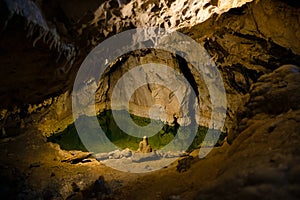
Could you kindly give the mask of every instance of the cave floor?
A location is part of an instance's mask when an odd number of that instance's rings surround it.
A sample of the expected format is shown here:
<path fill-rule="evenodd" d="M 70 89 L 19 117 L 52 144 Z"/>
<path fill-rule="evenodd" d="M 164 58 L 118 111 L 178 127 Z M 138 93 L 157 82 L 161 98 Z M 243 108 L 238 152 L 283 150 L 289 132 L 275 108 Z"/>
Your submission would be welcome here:
<path fill-rule="evenodd" d="M 80 162 L 73 164 L 64 161 L 83 153 L 79 151 L 69 151 L 61 150 L 59 145 L 50 142 L 46 142 L 46 138 L 34 130 L 28 130 L 27 132 L 17 137 L 3 139 L 0 144 L 0 150 L 2 155 L 1 160 L 1 166 L 2 185 L 11 185 L 9 189 L 12 196 L 16 191 L 20 196 L 24 195 L 27 198 L 44 195 L 49 195 L 62 194 L 64 199 L 75 194 L 71 185 L 74 183 L 82 190 L 88 190 L 101 175 L 103 175 L 108 188 L 112 191 L 110 195 L 115 199 L 130 199 L 139 197 L 142 199 L 165 199 L 175 194 L 182 194 L 186 197 L 190 195 L 195 195 L 192 189 L 206 185 L 213 180 L 219 169 L 219 163 L 223 161 L 222 153 L 227 149 L 226 145 L 214 149 L 208 157 L 200 161 L 197 157 L 197 152 L 193 152 L 195 159 L 193 159 L 191 168 L 185 172 L 179 173 L 176 169 L 177 161 L 162 170 L 146 173 L 131 173 L 121 172 L 105 166 L 92 157 L 87 160 L 90 162 Z"/>
<path fill-rule="evenodd" d="M 72 164 L 66 161 L 84 154 L 83 152 L 61 150 L 57 144 L 46 142 L 46 138 L 33 128 L 16 137 L 2 139 L 0 143 L 1 159 L 1 180 L 0 185 L 2 189 L 1 195 L 21 199 L 34 199 L 41 196 L 45 199 L 76 199 L 97 198 L 93 194 L 93 185 L 100 176 L 104 176 L 105 188 L 109 188 L 109 192 L 105 192 L 104 196 L 98 195 L 98 199 L 223 199 L 238 199 L 244 196 L 252 199 L 267 195 L 267 199 L 274 197 L 273 199 L 295 199 L 299 198 L 300 164 L 300 138 L 299 134 L 300 126 L 300 111 L 292 111 L 273 117 L 261 115 L 249 120 L 249 127 L 238 136 L 230 146 L 226 141 L 221 147 L 214 148 L 204 159 L 198 160 L 196 150 L 189 155 L 195 157 L 191 162 L 191 167 L 181 173 L 176 170 L 177 162 L 160 170 L 143 174 L 126 173 L 115 170 L 105 166 L 93 158 L 88 158 L 89 162 Z"/>

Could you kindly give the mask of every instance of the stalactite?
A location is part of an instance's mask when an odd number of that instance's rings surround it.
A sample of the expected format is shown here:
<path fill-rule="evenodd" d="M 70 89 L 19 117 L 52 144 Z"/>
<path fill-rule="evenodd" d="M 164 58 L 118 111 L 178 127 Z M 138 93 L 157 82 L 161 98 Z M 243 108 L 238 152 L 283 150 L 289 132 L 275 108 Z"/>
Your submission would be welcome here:
<path fill-rule="evenodd" d="M 42 37 L 43 37 L 44 33 L 43 29 L 40 28 L 38 32 L 38 35 L 34 40 L 32 44 L 34 48 L 36 44 Z"/>
<path fill-rule="evenodd" d="M 29 22 L 28 24 L 27 22 L 27 25 L 25 29 L 27 30 L 27 32 L 26 37 L 29 38 L 33 36 L 34 30 L 34 25 L 33 24 Z"/>
<path fill-rule="evenodd" d="M 72 44 L 67 44 L 61 41 L 61 39 L 57 33 L 55 29 L 49 29 L 39 9 L 33 1 L 21 0 L 6 0 L 5 2 L 7 7 L 9 11 L 9 14 L 6 20 L 7 24 L 12 17 L 12 16 L 17 15 L 23 16 L 26 20 L 25 27 L 26 34 L 26 38 L 32 39 L 32 46 L 35 47 L 40 40 L 48 46 L 49 50 L 55 51 L 59 54 L 56 60 L 57 63 L 61 59 L 61 55 L 65 55 L 66 63 L 73 64 L 76 54 L 75 49 Z M 62 67 L 64 72 L 68 72 L 72 66 L 73 65 L 67 66 Z M 2 28 L 6 29 L 6 25 Z"/>

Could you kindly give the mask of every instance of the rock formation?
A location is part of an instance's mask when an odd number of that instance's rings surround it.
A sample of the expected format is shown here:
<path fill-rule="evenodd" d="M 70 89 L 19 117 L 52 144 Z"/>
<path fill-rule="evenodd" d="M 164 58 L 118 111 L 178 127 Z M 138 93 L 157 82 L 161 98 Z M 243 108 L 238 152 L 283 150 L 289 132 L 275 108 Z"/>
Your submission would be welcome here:
<path fill-rule="evenodd" d="M 300 19 L 300 6 L 298 0 L 205 0 L 201 1 L 161 0 L 135 0 L 101 1 L 91 0 L 87 3 L 83 1 L 55 0 L 51 1 L 23 0 L 0 0 L 0 126 L 1 132 L 0 197 L 15 199 L 59 199 L 96 197 L 88 194 L 101 173 L 112 190 L 108 198 L 123 199 L 135 199 L 144 197 L 140 191 L 147 187 L 149 199 L 195 199 L 261 199 L 298 199 L 300 183 L 299 154 L 299 115 Z M 46 142 L 46 137 L 63 131 L 73 122 L 71 101 L 72 87 L 78 70 L 82 62 L 92 49 L 107 38 L 126 30 L 144 26 L 157 26 L 186 34 L 203 46 L 216 64 L 224 81 L 227 99 L 226 121 L 223 130 L 228 136 L 222 147 L 215 148 L 205 159 L 200 160 L 196 158 L 183 169 L 184 173 L 177 174 L 174 166 L 146 175 L 125 174 L 108 168 L 89 157 L 91 163 L 80 162 L 91 153 L 77 153 L 61 150 L 58 145 Z M 160 63 L 165 63 L 184 74 L 193 88 L 199 91 L 199 99 L 206 104 L 197 111 L 205 117 L 199 124 L 208 125 L 211 112 L 211 108 L 205 86 L 201 82 L 201 77 L 194 73 L 189 63 L 169 52 L 149 50 L 140 50 L 128 54 L 110 64 L 104 76 L 98 83 L 100 87 L 96 94 L 97 109 L 101 111 L 109 109 L 111 90 L 120 76 L 130 68 L 129 64 L 143 64 L 154 60 Z M 147 116 L 148 106 L 154 102 L 164 103 L 170 114 L 165 121 L 172 124 L 175 114 L 180 123 L 180 114 L 175 109 L 181 105 L 168 89 L 155 85 L 139 88 L 132 97 L 130 105 L 135 115 Z M 96 190 L 97 195 L 102 198 L 101 190 Z M 177 181 L 179 176 L 183 180 L 187 180 L 183 183 Z M 171 81 L 176 82 L 175 77 L 170 77 Z M 155 94 L 157 98 L 151 98 Z"/>
<path fill-rule="evenodd" d="M 152 152 L 152 149 L 148 141 L 148 138 L 145 136 L 144 136 L 142 141 L 139 143 L 139 147 L 137 151 L 138 152 L 144 153 L 148 153 Z"/>

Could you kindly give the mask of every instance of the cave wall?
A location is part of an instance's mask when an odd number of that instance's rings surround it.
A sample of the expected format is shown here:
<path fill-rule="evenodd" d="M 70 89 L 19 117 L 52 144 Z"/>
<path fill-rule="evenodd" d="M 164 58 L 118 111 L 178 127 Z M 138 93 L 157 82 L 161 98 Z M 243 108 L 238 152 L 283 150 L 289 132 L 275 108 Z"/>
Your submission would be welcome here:
<path fill-rule="evenodd" d="M 261 75 L 269 73 L 284 64 L 292 64 L 299 65 L 299 7 L 291 1 L 278 1 L 265 0 L 257 1 L 243 5 L 247 1 L 221 1 L 208 3 L 204 1 L 195 5 L 188 3 L 181 5 L 177 1 L 161 2 L 120 1 L 120 4 L 104 1 L 91 1 L 86 5 L 80 1 L 71 4 L 61 0 L 52 2 L 44 1 L 18 1 L 14 4 L 2 0 L 1 24 L 2 28 L 1 47 L 1 61 L 5 67 L 1 68 L 1 81 L 2 135 L 11 135 L 9 129 L 17 130 L 31 124 L 35 124 L 46 134 L 52 133 L 62 129 L 72 122 L 71 111 L 71 89 L 77 70 L 84 58 L 94 46 L 115 33 L 131 28 L 146 25 L 158 25 L 162 23 L 173 30 L 178 30 L 190 36 L 205 47 L 216 63 L 223 77 L 227 93 L 228 109 L 224 131 L 234 133 L 237 129 L 237 119 L 238 111 L 246 102 L 251 85 L 256 82 Z M 186 13 L 186 19 L 177 20 L 184 9 Z M 148 21 L 144 16 L 148 12 Z M 78 7 L 73 9 L 75 3 Z M 34 113 L 37 113 L 36 120 Z M 23 12 L 29 10 L 33 12 Z M 160 12 L 157 8 L 161 8 Z M 194 9 L 198 7 L 202 9 Z"/>
<path fill-rule="evenodd" d="M 298 6 L 292 7 L 288 5 L 283 1 L 270 1 L 257 1 L 256 3 L 248 4 L 240 8 L 230 10 L 229 12 L 220 16 L 214 16 L 205 22 L 188 29 L 183 29 L 183 32 L 189 35 L 203 45 L 214 59 L 219 68 L 222 73 L 227 93 L 228 104 L 227 117 L 227 130 L 229 135 L 236 134 L 239 121 L 236 116 L 240 115 L 239 111 L 243 108 L 248 101 L 248 95 L 252 84 L 256 83 L 259 77 L 264 74 L 268 74 L 284 64 L 293 64 L 299 66 L 300 59 L 298 51 L 299 43 L 299 36 L 296 34 L 299 29 L 299 10 Z M 272 28 L 265 28 L 271 26 Z"/>
<path fill-rule="evenodd" d="M 191 170 L 185 173 L 175 173 L 175 167 L 159 173 L 154 180 L 145 175 L 142 181 L 136 181 L 140 176 L 125 174 L 124 182 L 112 181 L 112 186 L 121 190 L 114 193 L 124 199 L 141 198 L 145 197 L 144 191 L 139 193 L 142 188 L 149 188 L 148 198 L 156 198 L 158 189 L 165 189 L 161 195 L 167 199 L 182 197 L 182 199 L 270 199 L 299 199 L 299 164 L 300 160 L 299 143 L 300 118 L 299 105 L 299 68 L 300 64 L 299 55 L 299 13 L 300 6 L 297 0 L 259 0 L 245 4 L 240 8 L 227 10 L 235 3 L 241 5 L 246 1 L 222 1 L 230 3 L 222 13 L 216 12 L 202 23 L 193 20 L 193 25 L 184 23 L 177 27 L 180 31 L 190 36 L 204 46 L 216 63 L 223 77 L 227 93 L 228 106 L 226 128 L 228 136 L 222 148 L 215 148 L 207 158 L 193 163 Z M 1 36 L 0 41 L 0 77 L 0 100 L 1 148 L 2 157 L 1 164 L 1 192 L 9 191 L 13 197 L 32 199 L 43 197 L 47 199 L 56 198 L 73 198 L 81 194 L 77 191 L 88 187 L 104 172 L 108 172 L 105 178 L 120 179 L 121 174 L 106 168 L 97 162 L 74 165 L 61 161 L 79 156 L 81 153 L 62 151 L 59 146 L 48 142 L 40 134 L 49 135 L 60 132 L 73 122 L 71 111 L 71 90 L 76 73 L 82 61 L 92 48 L 105 38 L 117 32 L 137 26 L 136 18 L 146 12 L 149 7 L 155 16 L 158 12 L 154 6 L 141 6 L 153 1 L 118 1 L 124 6 L 134 4 L 128 11 L 129 15 L 124 26 L 116 18 L 120 13 L 117 3 L 112 2 L 91 0 L 87 1 L 38 1 L 15 0 L 9 7 L 6 0 L 1 0 L 0 5 Z M 212 1 L 206 8 L 212 8 L 219 5 L 220 1 Z M 128 177 L 132 177 L 132 182 L 126 186 Z M 171 65 L 177 66 L 177 61 L 173 60 Z M 107 11 L 104 18 L 101 14 L 103 10 Z M 166 6 L 170 7 L 173 1 L 169 1 Z M 186 182 L 177 181 L 179 176 Z M 131 58 L 136 59 L 132 53 Z M 115 25 L 111 23 L 117 21 Z"/>

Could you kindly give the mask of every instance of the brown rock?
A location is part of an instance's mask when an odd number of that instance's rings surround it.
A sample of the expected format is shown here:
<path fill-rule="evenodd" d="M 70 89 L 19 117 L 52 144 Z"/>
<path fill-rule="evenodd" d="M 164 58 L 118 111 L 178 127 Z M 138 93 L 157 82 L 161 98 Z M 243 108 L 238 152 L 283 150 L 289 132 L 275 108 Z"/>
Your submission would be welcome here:
<path fill-rule="evenodd" d="M 148 138 L 145 136 L 144 136 L 142 141 L 139 143 L 139 147 L 137 151 L 138 152 L 147 153 L 152 152 L 152 149 L 148 142 Z"/>

